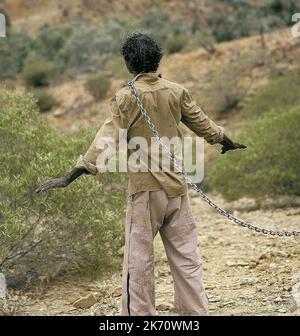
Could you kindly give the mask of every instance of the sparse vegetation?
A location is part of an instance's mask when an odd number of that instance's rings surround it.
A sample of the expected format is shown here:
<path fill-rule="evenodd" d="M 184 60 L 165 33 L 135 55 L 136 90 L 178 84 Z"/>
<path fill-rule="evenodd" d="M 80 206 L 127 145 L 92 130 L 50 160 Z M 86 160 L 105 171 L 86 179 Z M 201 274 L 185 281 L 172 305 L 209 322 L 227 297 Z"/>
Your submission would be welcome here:
<path fill-rule="evenodd" d="M 104 98 L 111 86 L 111 79 L 104 75 L 96 75 L 91 77 L 86 81 L 85 86 L 88 91 L 96 100 L 100 100 Z"/>
<path fill-rule="evenodd" d="M 249 1 L 229 0 L 221 1 L 228 6 L 222 6 L 215 8 L 208 17 L 208 24 L 215 39 L 219 42 L 236 39 L 252 35 L 257 34 L 262 30 L 265 32 L 291 25 L 291 18 L 293 14 L 299 12 L 300 8 L 300 3 L 296 0 L 285 1 L 283 0 L 274 0 L 263 2 L 259 4 L 254 4 Z"/>
<path fill-rule="evenodd" d="M 237 53 L 230 63 L 225 65 L 214 73 L 210 81 L 209 87 L 205 91 L 201 100 L 205 109 L 214 113 L 220 116 L 237 107 L 246 95 L 251 87 L 252 83 L 251 81 L 245 82 L 243 79 L 244 75 L 255 67 L 264 63 L 263 51 L 248 52 L 241 55 Z"/>
<path fill-rule="evenodd" d="M 66 43 L 74 32 L 76 26 L 68 24 L 57 26 L 51 27 L 47 27 L 41 30 L 41 31 L 33 42 L 32 44 L 31 51 L 37 57 L 44 59 L 55 64 L 61 71 L 65 71 L 66 62 L 63 51 Z"/>
<path fill-rule="evenodd" d="M 105 67 L 113 76 L 118 78 L 129 79 L 130 75 L 125 65 L 123 58 L 120 56 L 116 56 L 114 57 L 113 57 L 107 62 Z"/>
<path fill-rule="evenodd" d="M 17 292 L 7 291 L 6 296 L 5 298 L 0 298 L 0 316 L 19 316 L 23 314 L 24 312 L 25 306 L 26 296 L 24 296 L 24 293 Z"/>
<path fill-rule="evenodd" d="M 215 52 L 216 50 L 215 40 L 213 36 L 209 33 L 204 34 L 203 32 L 199 31 L 197 31 L 194 36 L 192 41 L 190 44 L 192 48 L 190 49 L 194 49 L 199 47 L 203 47 L 207 52 L 211 54 Z"/>
<path fill-rule="evenodd" d="M 54 96 L 47 92 L 46 90 L 42 89 L 36 89 L 34 92 L 34 96 L 37 102 L 40 112 L 45 112 L 49 111 L 54 107 L 58 105 L 58 103 Z"/>
<path fill-rule="evenodd" d="M 136 28 L 142 27 L 146 32 L 154 36 L 158 40 L 164 47 L 169 39 L 175 38 L 181 35 L 186 35 L 190 34 L 190 28 L 188 23 L 180 19 L 170 15 L 168 12 L 156 7 L 154 7 L 147 11 L 146 11 L 139 24 Z"/>
<path fill-rule="evenodd" d="M 290 108 L 294 106 L 299 106 L 300 102 L 300 74 L 299 70 L 295 70 L 291 73 L 286 73 L 284 76 L 273 79 L 263 88 L 251 99 L 243 110 L 243 115 L 248 118 L 256 118 L 274 109 L 279 110 L 283 113 Z"/>
<path fill-rule="evenodd" d="M 239 141 L 248 145 L 248 149 L 243 153 L 230 152 L 224 156 L 219 157 L 216 165 L 214 166 L 209 180 L 211 185 L 229 199 L 233 200 L 245 196 L 249 196 L 258 199 L 268 196 L 275 197 L 278 195 L 296 195 L 300 196 L 300 181 L 299 177 L 300 161 L 299 153 L 300 139 L 300 134 L 298 129 L 300 122 L 300 111 L 299 106 L 285 110 L 275 110 L 247 124 L 235 138 Z"/>
<path fill-rule="evenodd" d="M 73 24 L 72 32 L 58 56 L 58 62 L 64 64 L 64 68 L 68 71 L 77 73 L 82 72 L 89 72 L 104 69 L 106 64 L 111 58 L 119 54 L 120 43 L 125 33 L 136 27 L 136 20 L 132 18 L 130 19 L 125 16 L 123 17 L 112 17 L 108 19 L 100 26 L 91 26 L 87 24 Z"/>
<path fill-rule="evenodd" d="M 182 35 L 175 37 L 168 38 L 165 44 L 165 47 L 167 51 L 169 54 L 181 52 L 185 47 L 187 44 L 187 40 L 186 36 Z"/>
<path fill-rule="evenodd" d="M 226 0 L 226 5 L 219 6 L 204 15 L 196 15 L 197 4 L 193 7 L 194 21 L 190 22 L 184 19 L 172 15 L 158 6 L 145 11 L 140 18 L 124 15 L 106 17 L 100 25 L 94 26 L 87 23 L 78 23 L 74 22 L 62 25 L 54 26 L 45 25 L 37 37 L 31 40 L 23 35 L 10 34 L 10 39 L 0 39 L 0 78 L 9 78 L 13 77 L 22 70 L 24 61 L 29 62 L 26 58 L 28 51 L 38 57 L 56 65 L 60 73 L 66 71 L 70 73 L 91 72 L 97 70 L 103 70 L 111 59 L 119 55 L 119 45 L 126 33 L 133 30 L 142 30 L 154 36 L 169 53 L 181 52 L 202 46 L 210 53 L 215 52 L 215 42 L 225 41 L 260 33 L 283 27 L 291 24 L 291 14 L 300 11 L 300 6 L 295 0 L 287 1 L 275 0 L 258 5 L 254 5 L 247 1 L 241 1 Z M 67 8 L 63 8 L 63 15 L 68 16 Z"/>
<path fill-rule="evenodd" d="M 67 189 L 58 190 L 39 195 L 35 194 L 36 187 L 47 178 L 63 175 L 73 167 L 79 154 L 85 152 L 94 135 L 85 133 L 79 136 L 67 137 L 46 122 L 39 114 L 33 96 L 20 94 L 5 90 L 0 92 L 0 155 L 1 159 L 0 166 L 0 225 L 0 272 L 11 275 L 22 273 L 34 278 L 50 279 L 61 273 L 66 271 L 98 273 L 113 265 L 116 260 L 116 256 L 123 242 L 121 221 L 123 221 L 123 207 L 126 193 L 119 190 L 107 193 L 103 190 L 105 185 L 125 183 L 123 175 L 101 174 L 101 182 L 97 183 L 96 177 L 83 177 Z"/>
<path fill-rule="evenodd" d="M 23 66 L 24 60 L 29 52 L 31 40 L 27 35 L 23 34 L 13 34 L 6 38 L 0 38 L 0 79 L 6 79 L 15 78 L 17 74 L 21 71 Z"/>
<path fill-rule="evenodd" d="M 26 84 L 26 85 L 35 87 L 48 86 L 53 78 L 57 75 L 57 69 L 55 65 L 44 60 L 36 60 L 38 61 L 27 63 L 24 67 L 22 73 L 22 77 Z"/>

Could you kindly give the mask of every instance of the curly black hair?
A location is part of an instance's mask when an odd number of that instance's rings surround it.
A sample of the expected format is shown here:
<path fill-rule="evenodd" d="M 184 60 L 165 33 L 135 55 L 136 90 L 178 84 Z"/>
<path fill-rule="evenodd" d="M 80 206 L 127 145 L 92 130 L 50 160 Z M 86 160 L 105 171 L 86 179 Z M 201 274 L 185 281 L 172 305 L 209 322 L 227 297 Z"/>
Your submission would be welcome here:
<path fill-rule="evenodd" d="M 124 58 L 126 62 L 135 73 L 146 72 L 154 72 L 157 70 L 164 53 L 162 48 L 157 41 L 148 35 L 144 33 L 140 32 L 133 32 L 128 35 L 123 41 L 121 47 L 121 54 Z"/>

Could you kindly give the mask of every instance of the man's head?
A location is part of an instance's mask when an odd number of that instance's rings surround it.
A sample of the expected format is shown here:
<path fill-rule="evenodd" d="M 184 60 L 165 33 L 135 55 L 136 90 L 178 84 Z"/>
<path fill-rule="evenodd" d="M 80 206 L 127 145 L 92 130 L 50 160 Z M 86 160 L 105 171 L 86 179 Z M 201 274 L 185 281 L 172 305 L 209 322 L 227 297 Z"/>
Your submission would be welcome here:
<path fill-rule="evenodd" d="M 154 39 L 147 35 L 143 33 L 138 32 L 134 32 L 127 36 L 123 42 L 121 48 L 121 53 L 124 58 L 127 67 L 130 72 L 136 74 L 142 72 L 155 72 L 158 68 L 160 62 L 163 56 L 163 51 L 160 45 Z"/>

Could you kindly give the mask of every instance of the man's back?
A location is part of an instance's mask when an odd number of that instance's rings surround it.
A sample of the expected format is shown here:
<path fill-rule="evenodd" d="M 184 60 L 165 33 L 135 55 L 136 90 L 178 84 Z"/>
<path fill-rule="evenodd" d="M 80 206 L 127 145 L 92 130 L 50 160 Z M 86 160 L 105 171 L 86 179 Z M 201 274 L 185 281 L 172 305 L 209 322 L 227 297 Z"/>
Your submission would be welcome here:
<path fill-rule="evenodd" d="M 161 136 L 165 136 L 172 137 L 177 135 L 177 127 L 181 119 L 180 99 L 182 95 L 183 89 L 179 84 L 174 83 L 162 78 L 160 74 L 156 72 L 157 73 L 148 73 L 138 76 L 134 81 L 135 87 L 144 107 L 146 110 L 152 121 L 156 126 Z M 124 116 L 124 128 L 128 128 L 129 136 L 145 136 L 150 139 L 153 135 L 147 124 L 145 122 L 137 107 L 136 103 L 127 85 L 116 94 L 116 100 L 121 112 Z"/>
<path fill-rule="evenodd" d="M 180 121 L 187 125 L 197 135 L 203 137 L 211 144 L 219 142 L 222 135 L 222 129 L 219 127 L 207 117 L 196 103 L 189 91 L 181 85 L 162 78 L 158 71 L 153 73 L 144 73 L 137 76 L 133 79 L 137 92 L 145 109 L 158 130 L 161 136 L 165 136 L 170 137 L 178 135 L 178 125 Z M 122 117 L 123 125 L 132 136 L 153 136 L 148 126 L 145 122 L 130 91 L 128 86 L 124 84 L 124 87 L 116 93 L 115 98 Z"/>
<path fill-rule="evenodd" d="M 163 170 L 161 159 L 154 161 L 153 149 L 156 149 L 151 129 L 140 112 L 135 100 L 130 91 L 128 86 L 124 85 L 115 95 L 110 102 L 111 117 L 107 119 L 84 157 L 80 157 L 76 167 L 84 167 L 96 174 L 96 161 L 100 151 L 97 144 L 101 138 L 111 137 L 118 141 L 119 129 L 127 129 L 128 157 L 135 158 L 131 155 L 138 149 L 133 139 L 142 139 L 147 145 L 147 155 L 143 166 L 147 165 L 147 169 L 141 170 L 133 169 L 129 162 L 128 172 L 129 176 L 129 195 L 141 191 L 150 191 L 164 189 L 170 197 L 182 195 L 186 192 L 187 187 L 179 171 L 175 172 L 171 162 L 169 170 Z M 159 72 L 141 73 L 133 79 L 137 92 L 146 111 L 161 136 L 169 140 L 183 138 L 178 126 L 181 121 L 199 136 L 203 137 L 211 144 L 221 142 L 224 131 L 208 118 L 197 104 L 188 90 L 180 85 L 162 78 Z M 159 169 L 153 169 L 152 162 Z M 160 148 L 159 159 L 162 156 Z"/>
<path fill-rule="evenodd" d="M 159 72 L 140 74 L 133 79 L 136 90 L 143 105 L 160 136 L 174 143 L 182 139 L 182 135 L 179 129 L 180 120 L 184 123 L 198 135 L 204 137 L 211 143 L 215 143 L 220 141 L 222 136 L 222 129 L 214 124 L 203 112 L 196 104 L 188 90 L 181 85 L 163 78 Z M 126 84 L 121 90 L 116 93 L 115 100 L 119 110 L 121 123 L 121 127 L 128 130 L 128 141 L 134 138 L 140 137 L 146 140 L 148 144 L 148 163 L 154 159 L 153 151 L 156 147 L 153 144 L 153 134 L 149 126 L 145 121 L 137 106 L 136 102 Z M 142 189 L 151 189 L 163 188 L 169 196 L 178 196 L 186 192 L 186 186 L 179 172 L 175 173 L 172 164 L 169 171 L 164 170 L 160 161 L 159 165 L 159 171 L 153 172 L 150 167 L 149 172 L 145 173 L 129 172 L 130 179 L 129 190 L 133 193 Z M 129 154 L 133 153 L 134 149 L 129 149 Z"/>

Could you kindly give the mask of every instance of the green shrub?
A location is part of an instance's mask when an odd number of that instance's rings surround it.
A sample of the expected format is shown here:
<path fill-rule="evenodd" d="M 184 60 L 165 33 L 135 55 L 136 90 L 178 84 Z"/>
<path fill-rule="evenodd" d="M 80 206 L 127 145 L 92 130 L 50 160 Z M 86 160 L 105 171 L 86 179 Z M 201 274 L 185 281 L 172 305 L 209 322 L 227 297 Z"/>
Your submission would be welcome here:
<path fill-rule="evenodd" d="M 111 79 L 104 75 L 96 75 L 91 77 L 86 81 L 85 86 L 89 93 L 97 100 L 101 100 L 107 93 L 111 86 Z"/>
<path fill-rule="evenodd" d="M 216 51 L 215 40 L 211 33 L 208 31 L 204 32 L 197 30 L 199 31 L 196 31 L 192 38 L 188 38 L 188 44 L 186 48 L 187 51 L 191 51 L 200 47 L 204 48 L 207 52 L 212 54 Z"/>
<path fill-rule="evenodd" d="M 284 111 L 292 106 L 296 106 L 300 104 L 300 71 L 295 71 L 294 73 L 290 73 L 278 78 L 272 80 L 251 99 L 248 103 L 243 110 L 243 115 L 248 118 L 255 118 L 261 115 L 270 111 L 275 108 Z"/>
<path fill-rule="evenodd" d="M 64 64 L 66 70 L 77 73 L 89 71 L 94 71 L 98 68 L 103 69 L 105 63 L 108 58 L 113 40 L 113 38 L 105 33 L 100 27 L 92 27 L 84 24 L 74 26 L 74 32 L 67 41 L 61 51 L 59 56 Z"/>
<path fill-rule="evenodd" d="M 239 151 L 229 152 L 219 158 L 210 175 L 209 179 L 210 185 L 229 199 L 237 199 L 243 196 L 248 196 L 259 199 L 267 195 L 273 197 L 279 195 L 300 195 L 300 180 L 299 176 L 300 166 L 300 158 L 299 154 L 300 140 L 299 123 L 300 125 L 300 107 L 295 107 L 288 110 L 275 110 L 256 120 L 246 125 L 241 131 L 239 136 L 235 137 L 236 141 L 247 144 L 248 148 L 244 151 Z"/>
<path fill-rule="evenodd" d="M 105 68 L 112 73 L 114 77 L 118 77 L 124 79 L 129 79 L 131 75 L 130 74 L 127 69 L 123 59 L 121 56 L 114 56 L 116 57 L 112 57 L 106 64 Z"/>
<path fill-rule="evenodd" d="M 44 59 L 55 64 L 61 71 L 65 71 L 65 61 L 61 55 L 63 48 L 74 32 L 75 27 L 72 25 L 61 25 L 43 29 L 36 38 L 33 43 L 31 49 L 39 58 Z"/>
<path fill-rule="evenodd" d="M 118 190 L 106 193 L 103 186 L 112 184 L 123 185 L 125 181 L 124 176 L 119 174 L 102 174 L 99 179 L 89 176 L 84 176 L 66 189 L 53 190 L 46 193 L 37 195 L 34 190 L 46 179 L 63 175 L 73 167 L 79 154 L 85 152 L 94 135 L 86 133 L 71 137 L 67 137 L 45 121 L 39 114 L 33 96 L 20 94 L 5 90 L 0 92 L 0 228 L 0 272 L 29 274 L 48 279 L 62 272 L 71 272 L 82 273 L 103 271 L 116 264 L 118 252 L 123 243 L 122 227 L 124 203 L 126 193 Z"/>
<path fill-rule="evenodd" d="M 99 26 L 90 26 L 86 24 L 79 24 L 73 25 L 73 31 L 64 46 L 59 53 L 59 63 L 64 64 L 64 68 L 70 72 L 80 72 L 93 71 L 105 68 L 105 64 L 114 56 L 119 55 L 120 43 L 126 33 L 136 28 L 137 24 L 135 19 L 125 16 L 123 17 L 110 17 Z"/>
<path fill-rule="evenodd" d="M 51 80 L 57 75 L 57 69 L 55 65 L 44 60 L 38 60 L 40 61 L 31 62 L 26 64 L 23 69 L 22 74 L 21 74 L 23 79 L 28 86 L 38 87 L 42 86 L 46 86 L 50 84 Z"/>
<path fill-rule="evenodd" d="M 34 96 L 36 100 L 36 102 L 41 112 L 45 112 L 49 111 L 54 107 L 58 105 L 58 103 L 56 99 L 51 94 L 46 91 L 42 89 L 38 89 L 34 91 Z"/>
<path fill-rule="evenodd" d="M 186 35 L 190 30 L 190 26 L 181 19 L 172 17 L 168 12 L 156 7 L 152 7 L 152 8 L 145 12 L 141 20 L 140 25 L 144 30 L 155 38 L 160 44 L 165 45 L 168 39 L 181 35 Z"/>
<path fill-rule="evenodd" d="M 289 1 L 281 0 L 262 1 L 260 4 L 253 4 L 249 1 L 231 0 L 225 0 L 221 2 L 226 2 L 226 6 L 217 7 L 212 11 L 208 17 L 208 25 L 218 43 L 219 42 L 236 39 L 247 36 L 260 33 L 261 29 L 266 32 L 288 26 L 292 24 L 291 19 L 293 13 L 298 13 L 300 9 L 299 0 L 293 0 Z"/>
<path fill-rule="evenodd" d="M 199 101 L 202 101 L 203 107 L 207 110 L 221 116 L 237 107 L 247 94 L 253 82 L 243 80 L 245 76 L 246 72 L 250 71 L 257 66 L 261 65 L 264 59 L 262 50 L 255 50 L 255 51 L 247 52 L 241 55 L 237 54 L 234 62 L 227 63 L 220 69 L 213 73 L 209 83 L 209 87 L 203 91 L 203 97 L 200 97 Z"/>
<path fill-rule="evenodd" d="M 183 50 L 187 43 L 187 36 L 182 35 L 175 37 L 168 38 L 165 44 L 165 47 L 167 51 L 169 54 L 176 53 L 177 53 Z"/>
<path fill-rule="evenodd" d="M 28 52 L 30 48 L 31 39 L 27 35 L 21 34 L 14 34 L 4 38 L 0 38 L 0 79 L 5 79 L 14 78 L 22 69 L 24 60 L 27 56 Z"/>
<path fill-rule="evenodd" d="M 276 16 L 281 18 L 282 22 L 289 26 L 289 25 L 293 25 L 291 18 L 293 14 L 299 12 L 300 8 L 300 5 L 298 0 L 292 0 L 288 1 L 282 0 L 272 0 L 271 3 L 267 3 L 264 7 L 264 13 L 271 16 Z"/>
<path fill-rule="evenodd" d="M 64 8 L 62 12 L 62 14 L 64 17 L 68 17 L 69 15 L 69 9 L 68 8 Z"/>

